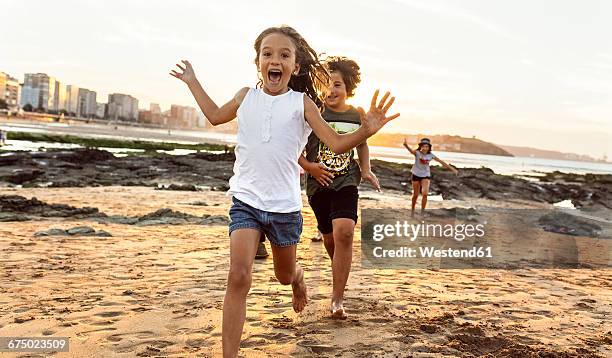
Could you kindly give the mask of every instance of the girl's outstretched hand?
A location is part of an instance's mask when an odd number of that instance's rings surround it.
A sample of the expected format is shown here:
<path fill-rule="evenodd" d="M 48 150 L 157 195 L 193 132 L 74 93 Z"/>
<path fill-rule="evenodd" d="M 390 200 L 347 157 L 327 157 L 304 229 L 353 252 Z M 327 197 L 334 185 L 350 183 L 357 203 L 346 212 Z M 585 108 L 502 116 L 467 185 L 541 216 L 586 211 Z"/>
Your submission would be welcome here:
<path fill-rule="evenodd" d="M 196 76 L 192 66 L 189 61 L 185 60 L 180 61 L 184 64 L 184 67 L 177 63 L 176 66 L 182 71 L 180 72 L 175 70 L 171 70 L 170 75 L 174 76 L 189 85 L 190 84 L 196 81 Z"/>
<path fill-rule="evenodd" d="M 371 106 L 367 114 L 364 111 L 360 106 L 358 109 L 361 116 L 362 124 L 366 130 L 369 137 L 379 131 L 387 122 L 399 117 L 400 114 L 398 113 L 388 117 L 385 115 L 395 100 L 395 97 L 391 97 L 389 101 L 387 102 L 391 92 L 386 92 L 385 94 L 377 104 L 377 101 L 379 90 L 376 90 L 372 98 Z"/>

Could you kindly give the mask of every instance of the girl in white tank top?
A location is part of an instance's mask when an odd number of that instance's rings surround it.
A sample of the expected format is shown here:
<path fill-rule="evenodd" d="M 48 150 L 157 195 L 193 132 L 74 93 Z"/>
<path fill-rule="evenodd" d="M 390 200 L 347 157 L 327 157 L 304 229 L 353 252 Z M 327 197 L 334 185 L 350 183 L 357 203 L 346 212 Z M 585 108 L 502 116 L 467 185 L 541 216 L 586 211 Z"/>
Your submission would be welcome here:
<path fill-rule="evenodd" d="M 388 92 L 378 101 L 378 90 L 374 95 L 367 115 L 361 107 L 362 125 L 358 130 L 345 134 L 337 134 L 321 116 L 320 109 L 324 105 L 320 95 L 327 85 L 329 75 L 308 43 L 292 27 L 282 26 L 265 29 L 255 41 L 256 63 L 260 79 L 257 88 L 241 88 L 230 101 L 220 107 L 208 96 L 197 79 L 190 63 L 186 61 L 170 74 L 186 83 L 206 117 L 213 125 L 225 123 L 237 117 L 239 129 L 235 151 L 236 160 L 228 194 L 233 196 L 234 204 L 230 210 L 230 267 L 223 311 L 222 340 L 224 356 L 237 356 L 239 348 L 240 338 L 245 318 L 246 296 L 250 288 L 252 265 L 261 235 L 265 234 L 271 242 L 276 276 L 281 284 L 293 286 L 293 307 L 296 312 L 302 311 L 307 302 L 303 268 L 296 262 L 296 249 L 302 226 L 298 160 L 311 130 L 334 152 L 342 153 L 360 144 L 399 114 L 387 117 L 386 113 L 394 101 Z"/>

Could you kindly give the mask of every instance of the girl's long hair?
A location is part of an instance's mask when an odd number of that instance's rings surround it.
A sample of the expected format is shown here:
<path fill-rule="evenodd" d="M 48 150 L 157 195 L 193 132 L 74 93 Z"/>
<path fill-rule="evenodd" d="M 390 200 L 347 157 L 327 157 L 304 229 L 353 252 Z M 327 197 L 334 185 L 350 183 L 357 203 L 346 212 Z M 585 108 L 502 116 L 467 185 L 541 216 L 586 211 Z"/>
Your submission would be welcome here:
<path fill-rule="evenodd" d="M 270 27 L 263 31 L 257 38 L 254 44 L 256 55 L 255 62 L 258 66 L 261 44 L 264 38 L 268 35 L 275 33 L 280 33 L 290 38 L 296 47 L 296 63 L 300 64 L 300 69 L 297 75 L 292 74 L 288 85 L 292 90 L 305 93 L 321 110 L 324 106 L 324 102 L 325 94 L 329 88 L 330 76 L 325 66 L 320 60 L 315 50 L 310 47 L 306 41 L 296 30 L 289 26 L 283 25 L 279 27 Z M 257 84 L 258 89 L 263 86 L 263 81 L 261 78 Z"/>

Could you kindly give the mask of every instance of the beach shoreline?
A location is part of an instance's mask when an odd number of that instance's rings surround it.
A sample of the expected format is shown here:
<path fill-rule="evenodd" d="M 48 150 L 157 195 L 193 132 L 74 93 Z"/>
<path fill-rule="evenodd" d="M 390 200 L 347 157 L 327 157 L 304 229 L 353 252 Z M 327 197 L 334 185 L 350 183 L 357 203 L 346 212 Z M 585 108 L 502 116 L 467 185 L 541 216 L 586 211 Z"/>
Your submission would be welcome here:
<path fill-rule="evenodd" d="M 105 150 L 81 149 L 4 153 L 0 157 L 0 258 L 4 273 L 0 279 L 2 311 L 0 330 L 11 336 L 70 336 L 70 351 L 57 356 L 220 356 L 220 320 L 229 258 L 227 181 L 232 174 L 233 154 L 200 152 L 180 155 L 134 153 L 119 157 Z M 323 245 L 309 240 L 316 235 L 316 220 L 302 193 L 304 226 L 297 257 L 304 268 L 311 302 L 301 316 L 292 311 L 290 289 L 275 282 L 271 258 L 255 263 L 241 352 L 244 356 L 392 356 L 400 351 L 417 356 L 479 356 L 528 357 L 543 353 L 553 357 L 609 357 L 612 334 L 606 324 L 611 313 L 610 261 L 601 256 L 607 248 L 590 253 L 593 238 L 565 235 L 540 229 L 529 211 L 560 212 L 554 203 L 567 195 L 576 209 L 565 209 L 571 216 L 593 220 L 606 229 L 612 220 L 607 207 L 611 176 L 549 173 L 528 181 L 519 177 L 498 175 L 489 169 L 463 169 L 459 178 L 434 167 L 433 193 L 441 197 L 428 203 L 430 209 L 471 210 L 503 219 L 499 237 L 515 235 L 511 227 L 534 225 L 534 240 L 570 240 L 582 258 L 594 255 L 603 266 L 588 268 L 447 269 L 386 269 L 365 267 L 361 250 L 361 214 L 355 232 L 353 267 L 345 297 L 349 319 L 340 323 L 328 317 L 332 270 Z M 378 209 L 386 212 L 408 208 L 407 182 L 409 165 L 373 160 L 373 168 L 384 190 L 377 194 L 368 184 L 360 187 L 360 209 Z M 518 212 L 518 220 L 507 216 L 508 211 Z"/>
<path fill-rule="evenodd" d="M 322 244 L 309 241 L 316 233 L 316 220 L 304 197 L 304 231 L 298 249 L 298 259 L 305 269 L 311 302 L 300 316 L 292 311 L 290 289 L 275 282 L 271 259 L 255 262 L 253 285 L 247 300 L 248 310 L 241 352 L 244 356 L 391 356 L 398 352 L 420 356 L 469 356 L 489 353 L 493 356 L 526 357 L 547 351 L 550 357 L 604 357 L 611 354 L 608 318 L 611 313 L 610 269 L 424 270 L 365 269 L 361 262 L 360 222 L 357 226 L 353 269 L 348 283 L 346 303 L 350 319 L 340 322 L 329 319 L 327 313 L 331 288 L 331 268 Z M 71 351 L 57 356 L 149 356 L 220 355 L 220 327 L 222 303 L 229 256 L 227 225 L 154 225 L 140 226 L 97 222 L 86 219 L 48 217 L 18 222 L 4 222 L 0 227 L 0 244 L 3 265 L 0 329 L 9 336 L 69 336 Z M 44 202 L 95 208 L 109 215 L 140 216 L 164 208 L 196 216 L 209 215 L 226 216 L 230 203 L 223 191 L 168 191 L 145 187 L 106 186 L 70 188 L 0 188 L 0 195 L 35 197 Z M 502 202 L 486 199 L 474 199 L 467 201 L 431 202 L 431 208 L 464 207 L 508 209 L 551 208 L 550 204 L 525 201 Z M 398 208 L 406 205 L 406 196 L 399 193 L 376 193 L 366 189 L 362 193 L 361 208 Z M 66 228 L 88 226 L 109 232 L 113 237 L 73 236 L 33 236 L 36 232 L 53 228 Z"/>

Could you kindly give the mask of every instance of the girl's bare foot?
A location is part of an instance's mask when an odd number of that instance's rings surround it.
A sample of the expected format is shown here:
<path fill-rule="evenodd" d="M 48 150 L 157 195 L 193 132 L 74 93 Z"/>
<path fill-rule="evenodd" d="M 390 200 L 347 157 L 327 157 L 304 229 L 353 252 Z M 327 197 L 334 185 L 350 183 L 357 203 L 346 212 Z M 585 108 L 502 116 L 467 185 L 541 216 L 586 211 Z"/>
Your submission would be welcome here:
<path fill-rule="evenodd" d="M 304 280 L 304 272 L 302 268 L 298 265 L 296 269 L 296 280 L 292 284 L 293 296 L 292 300 L 293 306 L 294 311 L 299 313 L 303 310 L 307 303 L 307 289 Z"/>
<path fill-rule="evenodd" d="M 332 318 L 335 319 L 340 319 L 342 320 L 347 319 L 348 316 L 345 311 L 343 305 L 342 301 L 337 301 L 339 302 L 332 302 L 331 310 L 332 312 Z"/>

